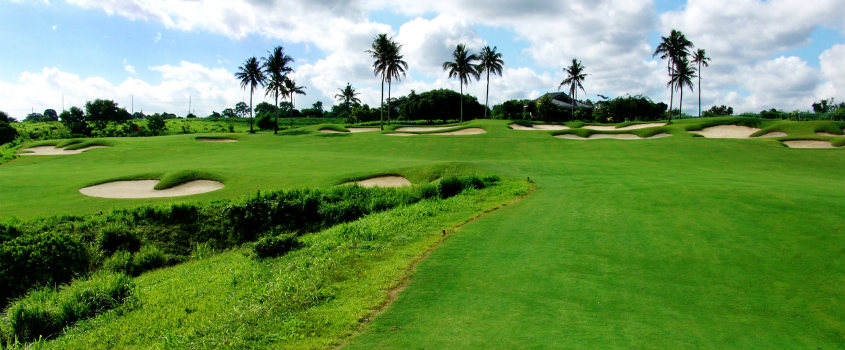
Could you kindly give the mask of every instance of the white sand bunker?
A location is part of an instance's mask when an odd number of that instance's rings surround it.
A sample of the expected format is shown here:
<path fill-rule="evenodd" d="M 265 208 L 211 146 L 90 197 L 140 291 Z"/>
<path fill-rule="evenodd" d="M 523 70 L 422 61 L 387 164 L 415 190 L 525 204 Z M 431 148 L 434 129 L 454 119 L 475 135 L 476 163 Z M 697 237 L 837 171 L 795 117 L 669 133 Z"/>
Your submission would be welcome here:
<path fill-rule="evenodd" d="M 692 131 L 707 138 L 735 138 L 739 139 L 744 138 L 750 138 L 752 134 L 760 130 L 761 129 L 744 126 L 734 125 L 717 125 L 719 126 L 708 127 L 698 131 Z"/>
<path fill-rule="evenodd" d="M 432 131 L 450 129 L 456 127 L 454 126 L 445 126 L 441 127 L 400 127 L 395 129 L 396 131 L 403 132 L 421 132 Z"/>
<path fill-rule="evenodd" d="M 214 138 L 202 137 L 198 137 L 194 140 L 202 142 L 224 143 L 238 142 L 238 140 L 237 139 L 225 138 Z"/>
<path fill-rule="evenodd" d="M 607 139 L 630 140 L 639 140 L 652 139 L 668 137 L 673 135 L 666 133 L 659 133 L 650 137 L 644 138 L 638 136 L 633 134 L 593 134 L 586 138 L 581 137 L 574 134 L 567 134 L 557 135 L 554 137 L 573 140 L 584 140 Z"/>
<path fill-rule="evenodd" d="M 783 137 L 787 136 L 787 134 L 783 132 L 776 131 L 774 132 L 769 132 L 762 135 L 755 137 L 758 138 L 766 138 Z"/>
<path fill-rule="evenodd" d="M 546 124 L 534 124 L 533 126 L 529 127 L 514 123 L 508 125 L 515 130 L 564 130 L 571 129 L 567 126 L 562 125 Z"/>
<path fill-rule="evenodd" d="M 792 140 L 788 141 L 781 141 L 786 145 L 791 148 L 835 148 L 831 143 L 827 141 L 813 140 Z"/>
<path fill-rule="evenodd" d="M 399 187 L 408 186 L 412 185 L 410 181 L 402 176 L 391 175 L 389 176 L 379 176 L 353 182 L 349 182 L 344 184 L 351 184 L 353 183 L 363 187 Z"/>
<path fill-rule="evenodd" d="M 633 130 L 653 127 L 657 127 L 664 126 L 664 123 L 647 123 L 643 124 L 634 124 L 619 128 L 614 126 L 586 125 L 581 127 L 585 129 L 595 130 L 612 131 Z"/>
<path fill-rule="evenodd" d="M 380 130 L 380 128 L 370 127 L 348 127 L 350 128 L 345 128 L 351 133 L 369 132 L 373 131 Z M 325 133 L 346 133 L 346 132 L 334 130 L 333 129 L 323 128 L 325 129 L 321 129 L 318 131 Z"/>
<path fill-rule="evenodd" d="M 53 146 L 40 146 L 21 149 L 21 151 L 27 151 L 31 153 L 20 153 L 20 155 L 59 155 L 78 154 L 91 149 L 100 148 L 107 148 L 107 146 L 95 145 L 84 147 L 78 149 L 68 150 L 64 148 L 60 148 Z"/>
<path fill-rule="evenodd" d="M 429 133 L 422 134 L 405 132 L 401 132 L 387 133 L 383 135 L 391 136 L 404 136 L 427 135 L 471 135 L 484 134 L 488 131 L 482 128 L 464 128 L 466 129 L 461 129 L 447 132 Z"/>
<path fill-rule="evenodd" d="M 210 180 L 196 180 L 188 182 L 163 190 L 155 190 L 154 186 L 160 181 L 156 180 L 133 180 L 129 181 L 115 181 L 82 188 L 78 191 L 87 196 L 105 198 L 153 198 L 185 196 L 209 192 L 221 189 L 225 186 L 222 183 Z"/>

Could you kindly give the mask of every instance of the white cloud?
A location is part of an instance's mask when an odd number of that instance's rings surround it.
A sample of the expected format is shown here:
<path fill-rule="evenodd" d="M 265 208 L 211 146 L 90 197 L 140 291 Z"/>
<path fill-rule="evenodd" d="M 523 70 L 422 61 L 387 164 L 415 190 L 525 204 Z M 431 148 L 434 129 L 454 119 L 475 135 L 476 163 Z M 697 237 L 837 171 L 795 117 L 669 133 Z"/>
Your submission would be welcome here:
<path fill-rule="evenodd" d="M 137 78 L 129 78 L 117 84 L 111 82 L 101 77 L 84 77 L 55 68 L 45 68 L 39 72 L 23 72 L 16 83 L 0 82 L 0 105 L 9 113 L 21 118 L 32 109 L 40 111 L 48 108 L 61 109 L 63 94 L 65 107 L 77 106 L 82 107 L 85 102 L 97 98 L 112 99 L 128 110 L 131 106 L 132 95 L 134 98 L 134 110 L 152 113 L 165 111 L 182 115 L 187 114 L 189 96 L 193 103 L 193 109 L 196 114 L 202 116 L 210 114 L 212 110 L 220 111 L 224 108 L 232 106 L 243 98 L 248 101 L 248 91 L 244 94 L 233 77 L 233 73 L 223 68 L 208 68 L 198 64 L 183 61 L 178 65 L 165 65 L 150 67 L 150 70 L 161 73 L 162 81 L 155 86 Z M 255 105 L 263 99 L 263 91 L 257 91 L 255 95 Z"/>
<path fill-rule="evenodd" d="M 418 17 L 402 25 L 395 40 L 402 45 L 402 51 L 409 66 L 432 77 L 443 74 L 442 63 L 451 59 L 451 55 L 458 44 L 465 44 L 470 52 L 478 52 L 485 43 L 478 35 L 473 26 L 466 21 L 450 15 L 442 14 L 429 21 Z"/>
<path fill-rule="evenodd" d="M 128 64 L 127 60 L 125 59 L 123 60 L 124 70 L 132 75 L 135 75 L 136 73 L 134 66 Z"/>
<path fill-rule="evenodd" d="M 831 97 L 835 97 L 840 102 L 845 101 L 845 63 L 845 45 L 841 44 L 836 44 L 829 49 L 823 52 L 819 57 L 821 70 L 822 79 L 826 80 L 823 84 L 818 87 L 816 91 L 816 95 L 817 99 L 821 99 Z"/>
<path fill-rule="evenodd" d="M 54 25 L 51 26 L 51 28 L 53 31 L 57 30 L 58 26 L 54 24 Z"/>

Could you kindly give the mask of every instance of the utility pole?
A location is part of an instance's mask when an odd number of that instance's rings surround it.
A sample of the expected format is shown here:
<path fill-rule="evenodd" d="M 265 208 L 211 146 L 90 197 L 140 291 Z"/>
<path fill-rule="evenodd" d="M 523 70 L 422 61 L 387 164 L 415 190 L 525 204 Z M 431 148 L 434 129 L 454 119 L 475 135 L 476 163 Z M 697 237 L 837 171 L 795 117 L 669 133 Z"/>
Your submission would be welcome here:
<path fill-rule="evenodd" d="M 61 96 L 62 98 L 62 111 L 64 111 L 65 110 L 64 101 L 63 91 Z"/>
<path fill-rule="evenodd" d="M 131 95 L 131 112 L 134 116 L 134 95 L 135 94 Z"/>
<path fill-rule="evenodd" d="M 191 97 L 189 94 L 189 103 L 188 114 L 191 114 Z"/>

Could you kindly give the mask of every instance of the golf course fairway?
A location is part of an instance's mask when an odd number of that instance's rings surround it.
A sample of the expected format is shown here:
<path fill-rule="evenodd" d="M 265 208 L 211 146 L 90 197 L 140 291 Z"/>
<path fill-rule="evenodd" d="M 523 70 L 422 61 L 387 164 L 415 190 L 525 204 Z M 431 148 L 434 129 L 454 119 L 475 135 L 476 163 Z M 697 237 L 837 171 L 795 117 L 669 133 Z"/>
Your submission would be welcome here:
<path fill-rule="evenodd" d="M 0 211 L 5 219 L 95 213 L 102 210 L 150 204 L 235 198 L 269 190 L 329 186 L 377 175 L 401 175 L 415 183 L 433 180 L 424 174 L 431 169 L 448 169 L 535 183 L 534 191 L 518 201 L 466 223 L 441 242 L 409 274 L 408 284 L 384 310 L 367 310 L 373 315 L 342 327 L 339 339 L 301 344 L 300 348 L 393 349 L 592 348 L 704 349 L 723 348 L 797 348 L 842 349 L 845 343 L 845 149 L 791 149 L 777 139 L 709 139 L 688 134 L 683 120 L 660 128 L 671 137 L 636 140 L 570 140 L 553 137 L 555 131 L 521 131 L 508 128 L 509 121 L 481 120 L 465 126 L 485 129 L 485 134 L 391 137 L 379 132 L 324 134 L 317 125 L 298 135 L 239 134 L 237 143 L 196 142 L 192 135 L 107 139 L 112 146 L 72 155 L 21 157 L 0 166 Z M 215 265 L 228 258 L 246 271 L 262 268 L 234 251 L 139 276 L 142 309 L 123 316 L 111 314 L 69 328 L 70 335 L 46 342 L 46 348 L 100 346 L 192 348 L 217 347 L 227 343 L 212 342 L 248 328 L 238 348 L 293 348 L 287 337 L 262 338 L 280 315 L 228 323 L 235 331 L 209 326 L 202 331 L 146 320 L 144 332 L 166 334 L 160 338 L 132 338 L 133 334 L 117 334 L 122 321 L 155 305 L 155 286 L 162 283 L 191 283 L 191 273 L 167 273 L 182 268 L 209 274 L 230 271 Z M 110 199 L 86 197 L 78 189 L 114 180 L 159 179 L 175 172 L 205 174 L 226 185 L 221 190 L 185 197 L 138 199 Z M 815 136 L 812 124 L 794 123 L 779 128 L 794 138 Z M 839 141 L 841 135 L 822 138 Z M 224 275 L 222 285 L 232 286 Z M 178 287 L 165 292 L 180 293 Z"/>

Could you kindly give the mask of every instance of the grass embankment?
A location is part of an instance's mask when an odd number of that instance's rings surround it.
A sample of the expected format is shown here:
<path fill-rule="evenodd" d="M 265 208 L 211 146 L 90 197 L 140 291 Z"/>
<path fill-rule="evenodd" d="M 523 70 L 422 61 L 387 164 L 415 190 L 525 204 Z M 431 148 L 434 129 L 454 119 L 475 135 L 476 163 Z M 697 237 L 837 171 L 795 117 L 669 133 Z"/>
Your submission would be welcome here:
<path fill-rule="evenodd" d="M 76 192 L 84 183 L 123 175 L 198 169 L 226 177 L 226 189 L 191 197 L 192 202 L 232 198 L 267 190 L 331 185 L 366 174 L 393 173 L 397 170 L 460 164 L 480 172 L 536 181 L 538 191 L 520 203 L 476 220 L 446 241 L 424 261 L 398 300 L 349 346 L 356 348 L 545 348 L 549 347 L 674 348 L 845 348 L 845 260 L 843 256 L 845 152 L 841 149 L 789 149 L 775 139 L 721 139 L 693 138 L 684 127 L 717 119 L 677 120 L 666 126 L 673 137 L 640 141 L 595 140 L 577 141 L 554 138 L 551 132 L 510 131 L 507 121 L 473 121 L 466 125 L 485 127 L 487 135 L 394 138 L 376 133 L 361 133 L 339 138 L 325 138 L 303 133 L 287 136 L 241 135 L 241 141 L 222 146 L 197 142 L 186 136 L 115 139 L 116 147 L 63 157 L 21 157 L 0 167 L 0 213 L 25 218 L 57 214 L 90 214 L 113 207 L 123 208 L 143 204 L 183 202 L 189 199 L 117 200 L 86 198 Z M 170 325 L 191 321 L 178 333 L 158 332 L 161 342 L 198 338 L 212 330 L 240 334 L 276 334 L 265 329 L 254 332 L 250 306 L 268 310 L 247 296 L 230 292 L 236 271 L 238 284 L 253 280 L 249 259 L 230 251 L 202 274 L 193 270 L 165 276 L 164 269 L 140 276 L 175 290 L 196 283 L 204 288 L 185 291 L 213 300 L 247 300 L 248 304 L 215 304 L 201 311 L 167 306 L 175 299 L 146 300 L 174 315 Z M 782 125 L 790 137 L 829 138 L 813 134 L 818 123 L 767 121 L 759 127 Z M 122 337 L 114 327 L 112 332 L 100 331 L 99 337 L 131 344 L 140 331 Z M 245 315 L 242 323 L 201 322 L 216 314 Z M 77 337 L 86 337 L 86 325 L 109 321 L 107 314 L 72 328 Z M 283 324 L 284 312 L 268 311 L 262 315 Z M 217 284 L 208 285 L 190 279 L 193 273 Z M 137 323 L 154 325 L 154 321 L 139 318 Z M 247 294 L 263 291 L 258 285 Z M 214 287 L 229 293 L 213 293 Z"/>
<path fill-rule="evenodd" d="M 242 248 L 145 274 L 135 279 L 138 290 L 138 307 L 129 311 L 111 312 L 68 328 L 65 335 L 42 345 L 42 348 L 138 347 L 149 348 L 280 348 L 297 349 L 330 347 L 358 329 L 359 323 L 388 299 L 387 291 L 399 284 L 415 260 L 443 238 L 441 230 L 448 230 L 469 220 L 479 213 L 500 206 L 527 192 L 528 184 L 524 182 L 505 182 L 496 186 L 443 200 L 430 200 L 380 213 L 301 237 L 302 247 L 278 258 L 254 259 L 248 248 Z"/>

